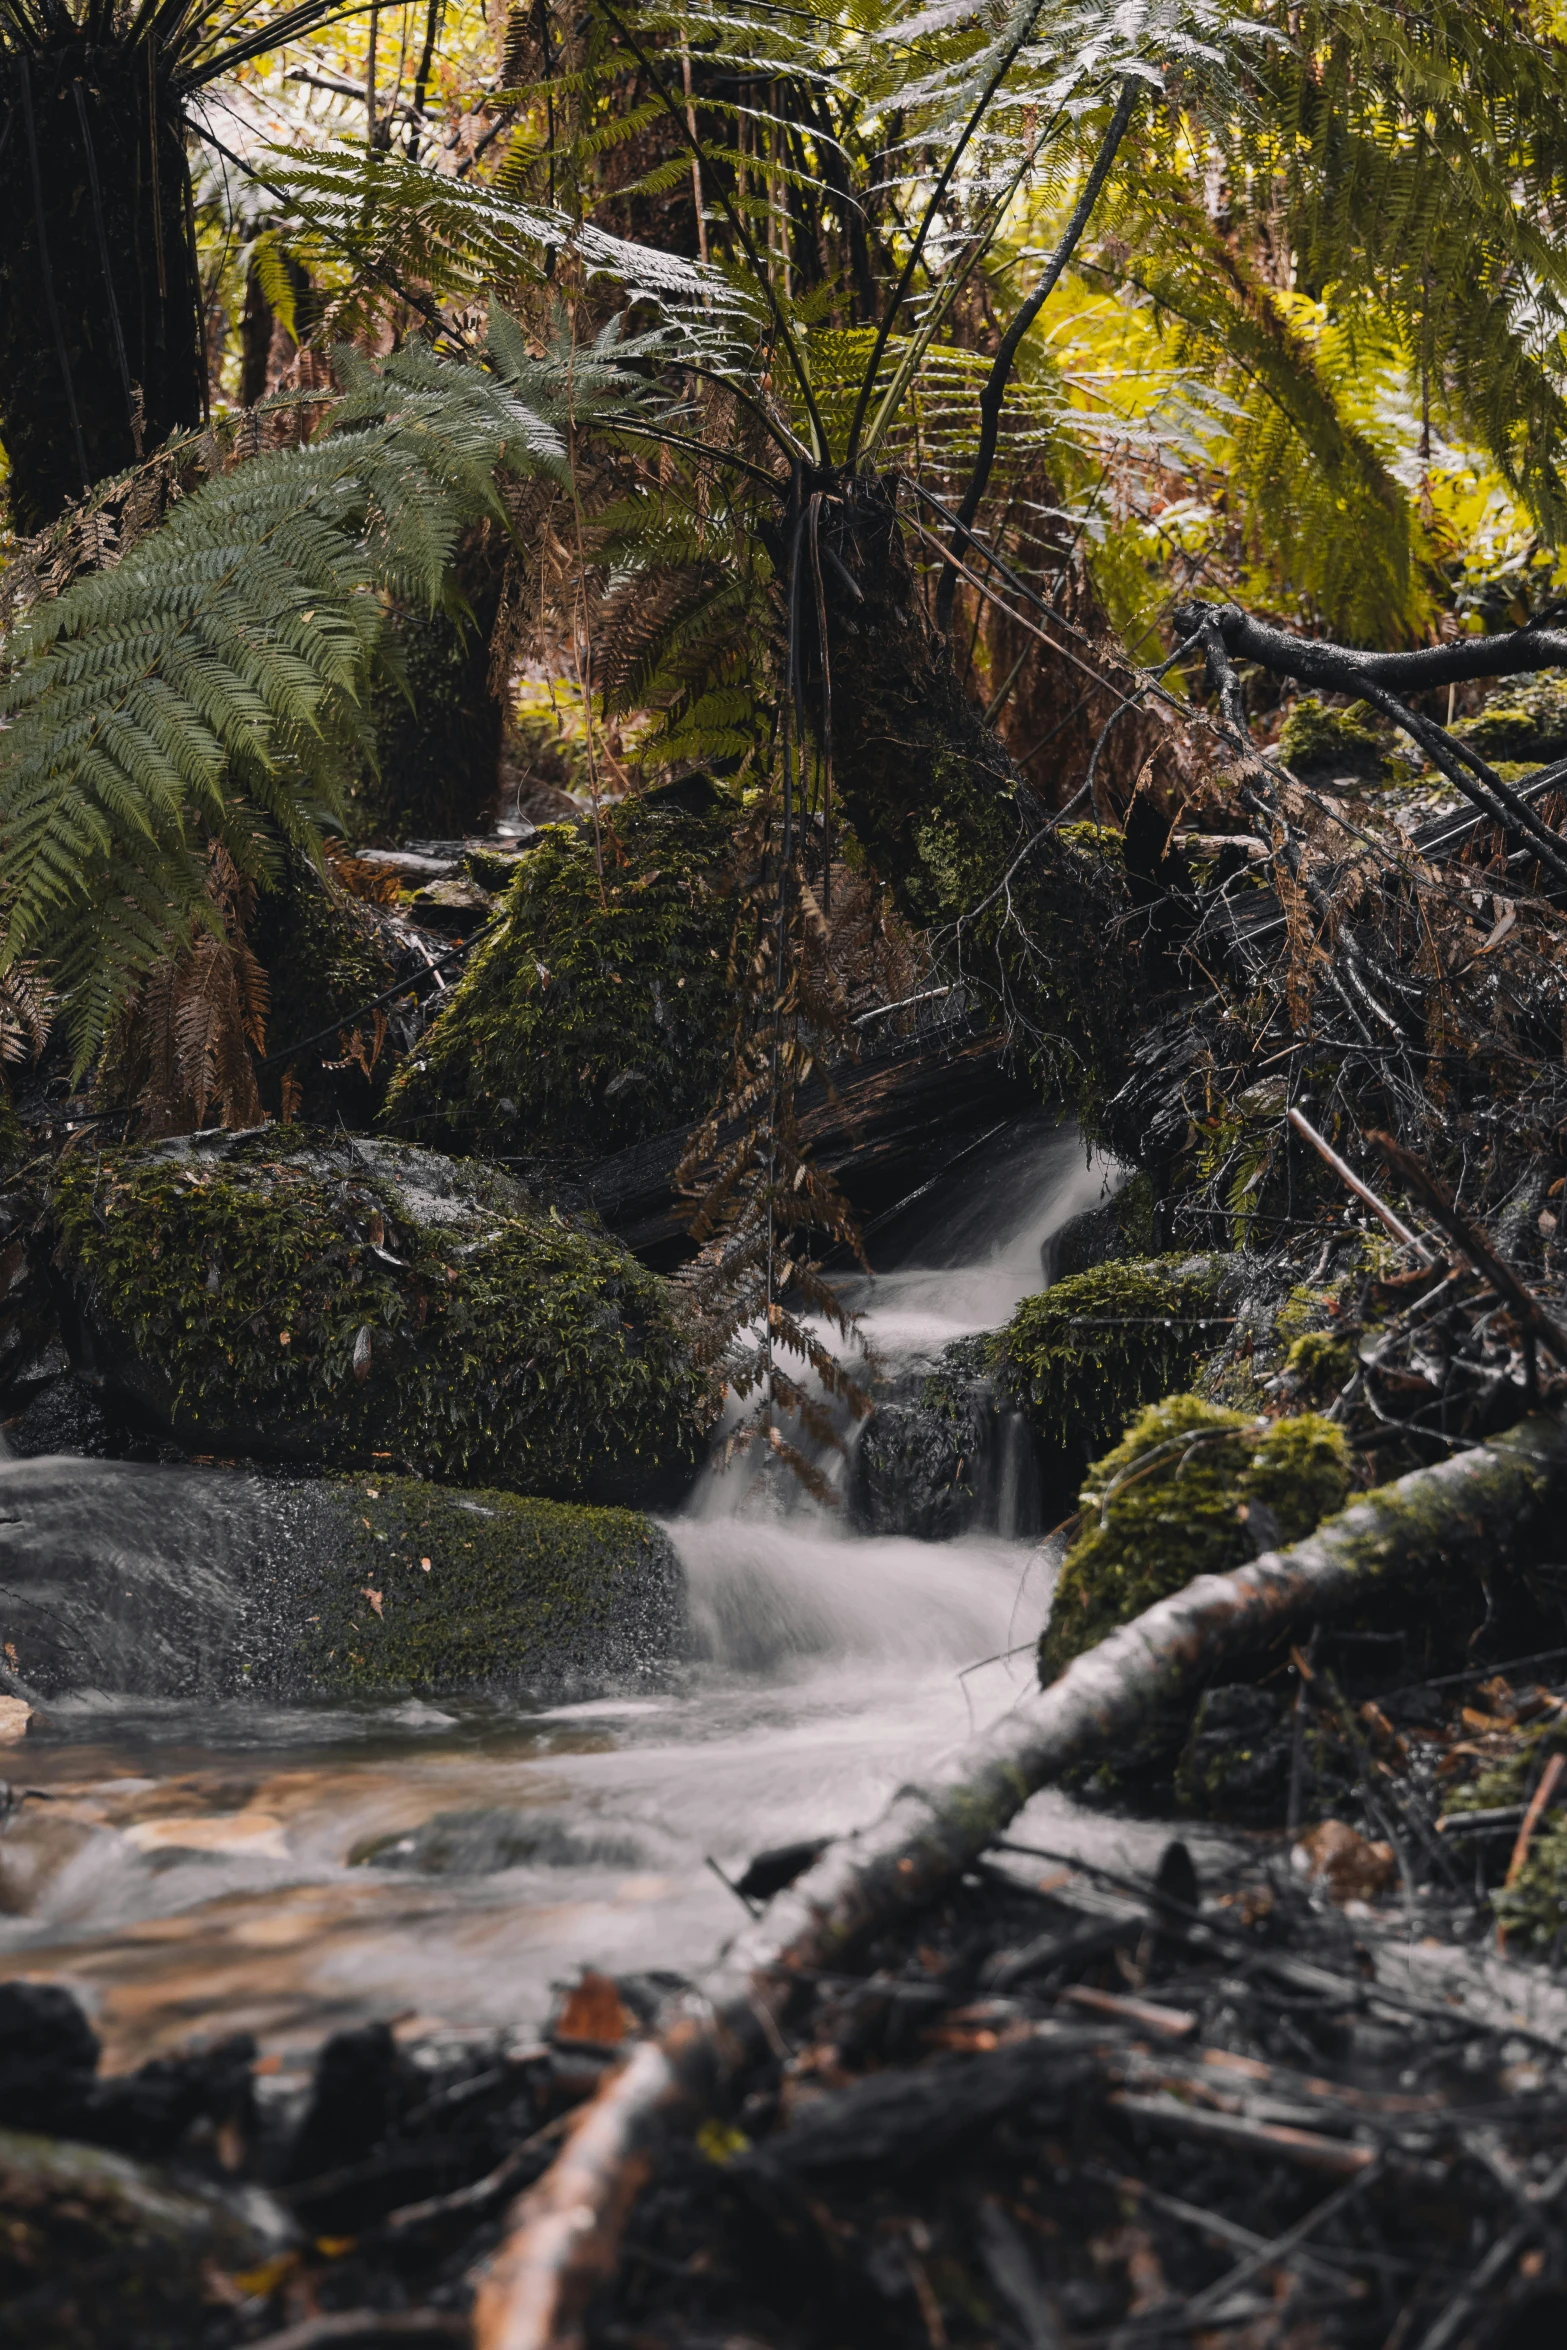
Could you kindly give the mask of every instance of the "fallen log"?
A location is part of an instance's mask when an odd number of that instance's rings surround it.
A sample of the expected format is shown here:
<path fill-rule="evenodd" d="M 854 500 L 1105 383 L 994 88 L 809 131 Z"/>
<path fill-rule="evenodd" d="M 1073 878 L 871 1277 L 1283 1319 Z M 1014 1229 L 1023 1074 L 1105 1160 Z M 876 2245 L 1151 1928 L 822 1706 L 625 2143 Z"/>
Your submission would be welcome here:
<path fill-rule="evenodd" d="M 644 2174 L 645 2149 L 658 2129 L 718 2109 L 751 2049 L 779 2045 L 792 1992 L 809 1972 L 837 1968 L 855 1946 L 928 1900 L 986 1850 L 1031 1795 L 1072 1767 L 1105 1758 L 1136 1739 L 1151 1710 L 1190 1700 L 1219 1672 L 1376 1590 L 1532 1566 L 1560 1548 L 1559 1515 L 1567 1497 L 1567 1420 L 1536 1415 L 1506 1435 L 1372 1493 L 1290 1549 L 1268 1554 L 1230 1575 L 1201 1577 L 1077 1658 L 1051 1687 L 1032 1693 L 983 1735 L 939 1761 L 923 1783 L 901 1789 L 872 1827 L 838 1841 L 739 1936 L 658 2039 L 646 2041 L 586 2108 L 555 2166 L 517 2202 L 500 2249 L 477 2281 L 475 2350 L 577 2350 L 587 2302 L 612 2273 L 621 2229 Z"/>
<path fill-rule="evenodd" d="M 1010 1120 L 1039 1109 L 1039 1096 L 1021 1077 L 1002 1066 L 995 1037 L 974 1037 L 965 1024 L 954 1024 L 834 1071 L 832 1094 L 817 1076 L 802 1090 L 800 1125 L 814 1166 L 837 1182 L 864 1226 L 886 1214 Z M 666 1269 L 694 1253 L 688 1233 L 696 1202 L 675 1189 L 675 1178 L 693 1130 L 683 1128 L 630 1147 L 585 1169 L 579 1178 L 586 1199 L 616 1236 L 657 1269 Z M 736 1125 L 720 1132 L 720 1148 L 739 1130 Z"/>

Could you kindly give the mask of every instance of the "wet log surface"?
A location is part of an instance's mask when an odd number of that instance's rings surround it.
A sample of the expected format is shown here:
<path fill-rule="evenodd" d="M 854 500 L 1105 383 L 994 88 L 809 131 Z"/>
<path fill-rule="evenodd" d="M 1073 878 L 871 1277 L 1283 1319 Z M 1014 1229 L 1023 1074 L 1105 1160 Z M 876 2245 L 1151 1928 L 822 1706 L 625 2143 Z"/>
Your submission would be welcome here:
<path fill-rule="evenodd" d="M 964 1027 L 919 1037 L 836 1071 L 830 1094 L 822 1077 L 813 1078 L 802 1093 L 802 1124 L 816 1166 L 838 1182 L 864 1226 L 888 1214 L 1012 1119 L 1038 1109 L 1037 1093 L 999 1063 L 995 1038 L 975 1037 Z M 579 1178 L 585 1198 L 613 1232 L 648 1262 L 662 1269 L 691 1254 L 688 1230 L 695 1202 L 676 1190 L 674 1179 L 690 1138 L 684 1128 L 622 1151 L 587 1168 Z"/>

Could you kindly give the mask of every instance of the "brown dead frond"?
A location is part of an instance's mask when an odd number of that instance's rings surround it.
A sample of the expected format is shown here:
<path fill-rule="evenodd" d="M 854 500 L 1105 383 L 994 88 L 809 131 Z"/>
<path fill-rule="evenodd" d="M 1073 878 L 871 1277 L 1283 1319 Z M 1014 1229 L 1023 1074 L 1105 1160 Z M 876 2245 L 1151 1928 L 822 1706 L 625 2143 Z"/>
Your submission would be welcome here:
<path fill-rule="evenodd" d="M 212 1118 L 229 1129 L 257 1125 L 264 1119 L 253 1056 L 264 1053 L 268 979 L 245 934 L 255 906 L 255 883 L 239 873 L 223 847 L 213 844 L 209 859 L 208 899 L 212 908 L 211 926 L 198 926 L 186 951 L 156 968 L 147 978 L 122 1028 L 107 1074 L 110 1091 L 133 1105 L 139 1134 L 148 1139 L 197 1130 Z"/>

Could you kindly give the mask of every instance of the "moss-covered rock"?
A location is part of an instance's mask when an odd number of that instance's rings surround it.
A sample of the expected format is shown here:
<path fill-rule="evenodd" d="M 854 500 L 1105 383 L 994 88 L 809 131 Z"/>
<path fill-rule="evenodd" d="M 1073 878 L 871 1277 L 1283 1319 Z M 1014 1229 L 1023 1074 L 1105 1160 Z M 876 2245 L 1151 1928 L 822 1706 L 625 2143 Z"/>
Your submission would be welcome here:
<path fill-rule="evenodd" d="M 1548 672 L 1525 678 L 1507 680 L 1478 713 L 1455 724 L 1453 731 L 1485 760 L 1523 762 L 1529 767 L 1567 755 L 1567 679 Z"/>
<path fill-rule="evenodd" d="M 711 1107 L 727 1062 L 733 1020 L 728 958 L 734 910 L 725 879 L 732 820 L 724 814 L 701 816 L 632 803 L 604 813 L 601 879 L 592 831 L 550 826 L 522 862 L 494 931 L 476 950 L 461 982 L 392 1087 L 386 1116 L 396 1130 L 432 1142 L 572 1159 L 597 1157 L 686 1122 Z"/>
<path fill-rule="evenodd" d="M 49 1207 L 79 1368 L 121 1406 L 134 1408 L 189 1447 L 342 1465 L 371 1460 L 568 1499 L 620 1500 L 644 1494 L 696 1456 L 715 1408 L 708 1380 L 694 1367 L 677 1293 L 611 1240 L 537 1202 L 501 1171 L 400 1145 L 265 1128 L 249 1135 L 203 1135 L 62 1166 Z"/>
<path fill-rule="evenodd" d="M 683 1581 L 668 1535 L 637 1511 L 568 1505 L 495 1490 L 462 1490 L 378 1474 L 297 1486 L 278 1509 L 274 1548 L 284 1556 L 275 1602 L 252 1612 L 247 1629 L 253 1652 L 241 1664 L 242 1681 L 265 1691 L 438 1695 L 496 1689 L 547 1691 L 630 1679 L 672 1659 L 683 1646 Z"/>
<path fill-rule="evenodd" d="M 504 1688 L 548 1695 L 623 1682 L 675 1660 L 686 1648 L 682 1575 L 667 1535 L 640 1513 L 539 1500 L 492 1489 L 462 1490 L 378 1472 L 339 1478 L 49 1458 L 6 1464 L 5 1637 L 13 1669 L 47 1698 L 81 1687 L 159 1699 L 324 1693 L 452 1693 Z"/>
<path fill-rule="evenodd" d="M 1022 1411 L 1034 1429 L 1047 1458 L 1057 1462 L 1073 1490 L 1095 1454 L 1118 1435 L 1139 1407 L 1186 1383 L 1202 1357 L 1213 1350 L 1223 1333 L 1228 1268 L 1224 1259 L 1168 1257 L 1095 1265 L 1024 1301 L 993 1345 L 998 1397 Z"/>
<path fill-rule="evenodd" d="M 1080 1495 L 1084 1526 L 1066 1557 L 1039 1652 L 1040 1680 L 1048 1684 L 1074 1658 L 1124 1623 L 1202 1574 L 1227 1572 L 1265 1549 L 1300 1539 L 1345 1502 L 1351 1478 L 1342 1432 L 1315 1414 L 1266 1423 L 1187 1395 L 1176 1395 L 1145 1410 L 1114 1449 L 1094 1465 Z"/>
<path fill-rule="evenodd" d="M 1371 706 L 1360 700 L 1342 709 L 1325 706 L 1317 696 L 1303 695 L 1294 702 L 1281 730 L 1278 747 L 1283 759 L 1299 776 L 1317 778 L 1344 776 L 1369 784 L 1391 780 L 1397 771 L 1389 754 L 1389 729 L 1379 723 Z"/>

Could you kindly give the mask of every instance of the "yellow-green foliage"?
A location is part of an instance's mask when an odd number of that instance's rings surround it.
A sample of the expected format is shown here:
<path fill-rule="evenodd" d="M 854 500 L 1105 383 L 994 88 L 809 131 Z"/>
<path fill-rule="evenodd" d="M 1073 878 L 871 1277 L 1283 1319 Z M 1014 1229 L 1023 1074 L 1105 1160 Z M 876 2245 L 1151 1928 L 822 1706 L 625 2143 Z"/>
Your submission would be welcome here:
<path fill-rule="evenodd" d="M 1359 701 L 1342 710 L 1325 706 L 1316 695 L 1303 695 L 1293 704 L 1281 730 L 1278 746 L 1286 763 L 1300 775 L 1348 775 L 1364 781 L 1385 781 L 1393 770 L 1384 738 L 1375 728 L 1370 706 Z"/>
<path fill-rule="evenodd" d="M 135 1368 L 119 1374 L 191 1444 L 345 1463 L 381 1456 L 428 1474 L 471 1477 L 563 1498 L 617 1498 L 696 1450 L 713 1413 L 707 1382 L 691 1361 L 684 1320 L 669 1286 L 614 1243 L 531 1203 L 515 1184 L 482 1168 L 461 1170 L 488 1211 L 438 1222 L 416 1221 L 400 1188 L 375 1164 L 416 1166 L 425 1155 L 383 1143 L 370 1153 L 273 1131 L 236 1143 L 207 1164 L 154 1148 L 64 1166 L 50 1206 L 62 1266 L 85 1324 L 106 1333 L 104 1351 Z M 367 1378 L 353 1371 L 362 1332 L 370 1353 Z"/>
<path fill-rule="evenodd" d="M 264 1683 L 280 1670 L 284 1688 L 406 1689 L 423 1695 L 493 1686 L 557 1684 L 575 1672 L 623 1671 L 679 1645 L 679 1570 L 667 1538 L 650 1520 L 631 1510 L 581 1507 L 493 1490 L 454 1492 L 418 1480 L 377 1475 L 330 1481 L 304 1499 L 319 1524 L 316 1571 L 293 1596 L 294 1617 L 256 1677 Z"/>
<path fill-rule="evenodd" d="M 1039 1654 L 1041 1682 L 1049 1683 L 1070 1661 L 1114 1629 L 1202 1574 L 1228 1571 L 1272 1543 L 1297 1540 L 1342 1506 L 1349 1488 L 1349 1464 L 1341 1431 L 1314 1414 L 1268 1424 L 1184 1394 L 1145 1409 L 1118 1446 L 1094 1465 L 1081 1493 L 1084 1527 L 1067 1555 Z"/>
<path fill-rule="evenodd" d="M 1042 1439 L 1084 1465 L 1122 1430 L 1135 1410 L 1188 1381 L 1197 1362 L 1216 1347 L 1223 1334 L 1219 1265 L 1214 1259 L 1167 1257 L 1093 1266 L 1024 1301 L 994 1344 L 998 1394 L 1024 1412 Z"/>
<path fill-rule="evenodd" d="M 1493 1911 L 1500 1929 L 1521 1943 L 1547 1950 L 1567 1923 L 1567 1818 L 1556 1812 L 1532 1840 L 1526 1861 L 1513 1885 L 1500 1890 L 1493 1896 Z"/>
<path fill-rule="evenodd" d="M 401 1132 L 462 1147 L 584 1158 L 605 1154 L 689 1120 L 712 1106 L 728 1056 L 732 994 L 726 966 L 734 911 L 723 879 L 731 826 L 724 816 L 698 817 L 635 804 L 605 812 L 600 876 L 591 830 L 550 826 L 522 862 L 496 929 L 476 950 L 461 983 L 391 1090 L 386 1117 Z"/>
<path fill-rule="evenodd" d="M 1459 721 L 1452 730 L 1485 760 L 1536 763 L 1557 759 L 1567 752 L 1567 680 L 1545 672 L 1523 680 L 1509 680 L 1476 716 Z"/>

